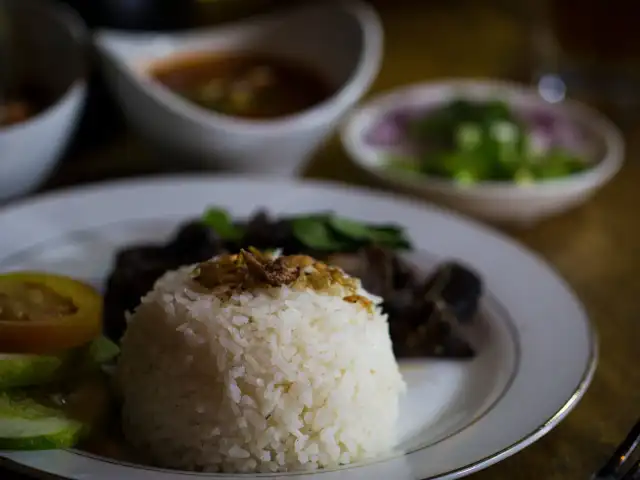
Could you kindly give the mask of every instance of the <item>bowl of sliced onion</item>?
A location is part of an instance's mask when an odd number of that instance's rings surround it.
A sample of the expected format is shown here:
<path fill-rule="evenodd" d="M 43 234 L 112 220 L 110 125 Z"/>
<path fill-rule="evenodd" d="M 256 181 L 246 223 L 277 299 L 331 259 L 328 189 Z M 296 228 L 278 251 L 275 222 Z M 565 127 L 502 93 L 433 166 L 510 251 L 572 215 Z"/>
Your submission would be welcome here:
<path fill-rule="evenodd" d="M 342 126 L 341 139 L 347 153 L 358 168 L 384 185 L 398 191 L 415 194 L 484 220 L 501 223 L 530 224 L 567 211 L 585 202 L 620 170 L 624 155 L 624 141 L 620 130 L 599 112 L 572 100 L 550 103 L 542 98 L 534 88 L 503 81 L 450 80 L 442 82 L 411 85 L 374 97 L 351 113 Z"/>

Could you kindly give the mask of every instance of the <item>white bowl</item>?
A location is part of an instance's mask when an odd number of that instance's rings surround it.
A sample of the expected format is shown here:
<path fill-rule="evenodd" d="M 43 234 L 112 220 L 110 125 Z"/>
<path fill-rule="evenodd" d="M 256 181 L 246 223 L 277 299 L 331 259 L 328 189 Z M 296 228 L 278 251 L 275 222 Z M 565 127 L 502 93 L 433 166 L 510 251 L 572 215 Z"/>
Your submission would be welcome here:
<path fill-rule="evenodd" d="M 16 61 L 10 68 L 17 69 L 18 75 L 31 79 L 56 99 L 47 109 L 23 122 L 0 128 L 0 201 L 31 191 L 43 183 L 52 172 L 76 129 L 86 96 L 85 69 L 86 34 L 82 21 L 70 10 L 59 5 L 29 0 L 10 0 L 5 2 L 15 43 L 19 51 L 15 53 Z"/>
<path fill-rule="evenodd" d="M 352 1 L 300 7 L 286 12 L 257 17 L 229 26 L 181 33 L 159 34 L 100 31 L 94 40 L 105 61 L 105 72 L 108 83 L 117 97 L 131 125 L 146 139 L 178 164 L 193 163 L 223 170 L 291 175 L 297 173 L 303 166 L 305 161 L 333 130 L 346 112 L 361 98 L 377 75 L 382 53 L 382 28 L 376 12 L 364 3 Z M 148 75 L 149 66 L 157 60 L 182 53 L 247 51 L 248 50 L 298 60 L 314 68 L 339 87 L 334 95 L 320 104 L 300 113 L 279 119 L 254 121 L 226 116 L 204 110 L 175 95 Z"/>
<path fill-rule="evenodd" d="M 567 100 L 557 104 L 548 103 L 540 97 L 535 89 L 508 82 L 496 81 L 450 80 L 441 82 L 408 86 L 374 98 L 352 113 L 342 126 L 341 137 L 343 145 L 357 167 L 383 184 L 396 190 L 419 195 L 470 215 L 498 223 L 512 223 L 529 225 L 543 219 L 566 211 L 583 203 L 616 174 L 623 163 L 624 143 L 621 133 L 611 122 L 595 111 L 579 103 Z M 461 185 L 452 181 L 416 175 L 391 172 L 385 168 L 386 159 L 382 148 L 369 145 L 364 138 L 384 115 L 397 110 L 416 110 L 433 108 L 448 102 L 454 98 L 504 100 L 515 109 L 545 109 L 552 115 L 570 122 L 584 132 L 589 141 L 587 156 L 592 166 L 586 171 L 559 179 L 525 185 L 508 182 L 485 182 L 469 185 Z"/>

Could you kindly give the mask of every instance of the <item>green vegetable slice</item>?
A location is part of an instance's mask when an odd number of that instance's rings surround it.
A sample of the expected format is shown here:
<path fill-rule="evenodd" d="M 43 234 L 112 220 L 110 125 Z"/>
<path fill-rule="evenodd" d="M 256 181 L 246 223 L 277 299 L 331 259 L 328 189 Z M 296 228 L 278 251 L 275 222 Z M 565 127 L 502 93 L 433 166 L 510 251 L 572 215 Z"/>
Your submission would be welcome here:
<path fill-rule="evenodd" d="M 99 365 L 113 359 L 119 352 L 118 347 L 106 337 L 99 337 L 87 346 L 74 349 L 58 355 L 4 354 L 0 354 L 0 389 L 42 385 L 58 380 L 66 376 L 70 376 L 94 369 Z"/>
<path fill-rule="evenodd" d="M 35 385 L 39 385 L 51 382 L 59 377 L 69 363 L 70 354 L 54 356 L 18 354 L 0 354 L 0 388 L 4 389 L 9 388 Z"/>
<path fill-rule="evenodd" d="M 80 422 L 69 418 L 60 411 L 43 405 L 19 393 L 6 393 L 0 393 L 0 450 L 32 450 L 66 448 L 71 447 L 76 444 L 85 431 L 84 425 Z"/>

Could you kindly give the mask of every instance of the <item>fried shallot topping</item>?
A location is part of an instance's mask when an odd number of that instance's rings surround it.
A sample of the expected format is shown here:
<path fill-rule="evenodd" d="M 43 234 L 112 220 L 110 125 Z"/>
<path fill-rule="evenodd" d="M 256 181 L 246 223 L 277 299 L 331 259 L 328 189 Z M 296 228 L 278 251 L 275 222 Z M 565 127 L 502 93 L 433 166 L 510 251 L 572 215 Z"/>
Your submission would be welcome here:
<path fill-rule="evenodd" d="M 350 303 L 358 303 L 368 310 L 372 310 L 372 302 L 364 297 L 357 294 L 359 284 L 358 280 L 345 274 L 340 268 L 320 262 L 309 256 L 303 255 L 275 256 L 251 248 L 241 250 L 239 254 L 225 254 L 199 264 L 193 271 L 193 277 L 196 282 L 217 296 L 227 297 L 240 292 L 263 288 L 286 286 L 298 290 L 312 289 L 318 292 L 325 292 L 336 286 L 341 286 L 349 293 L 343 299 Z"/>
<path fill-rule="evenodd" d="M 287 257 L 279 257 L 274 260 L 266 259 L 257 252 L 253 253 L 242 249 L 240 255 L 241 255 L 247 268 L 248 272 L 253 278 L 259 282 L 261 281 L 271 286 L 289 285 L 300 277 L 300 267 L 288 264 Z"/>

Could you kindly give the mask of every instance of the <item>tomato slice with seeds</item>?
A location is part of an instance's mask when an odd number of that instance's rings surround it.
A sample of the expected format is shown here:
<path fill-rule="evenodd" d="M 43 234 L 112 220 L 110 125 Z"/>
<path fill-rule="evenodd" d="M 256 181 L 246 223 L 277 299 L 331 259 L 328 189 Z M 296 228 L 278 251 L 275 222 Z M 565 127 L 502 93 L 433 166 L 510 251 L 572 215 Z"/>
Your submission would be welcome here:
<path fill-rule="evenodd" d="M 23 271 L 0 274 L 0 352 L 9 353 L 33 353 L 38 354 L 58 352 L 85 344 L 101 334 L 102 326 L 102 298 L 96 290 L 81 282 L 65 276 L 38 272 Z"/>

